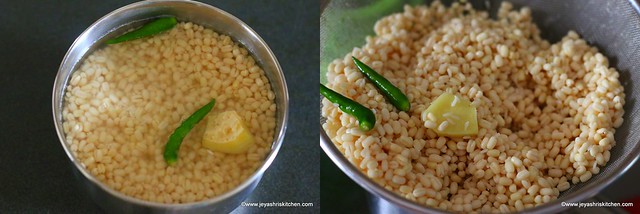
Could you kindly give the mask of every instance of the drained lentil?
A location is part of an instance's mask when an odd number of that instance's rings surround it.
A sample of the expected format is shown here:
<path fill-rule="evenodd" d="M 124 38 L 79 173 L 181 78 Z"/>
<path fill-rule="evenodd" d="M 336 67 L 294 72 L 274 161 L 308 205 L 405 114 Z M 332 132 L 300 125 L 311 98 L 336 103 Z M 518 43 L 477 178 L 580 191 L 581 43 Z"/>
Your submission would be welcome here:
<path fill-rule="evenodd" d="M 532 21 L 531 10 L 527 7 L 515 11 L 509 3 L 502 3 L 495 19 L 490 19 L 486 12 L 476 11 L 468 4 L 454 3 L 448 8 L 437 1 L 428 6 L 405 6 L 404 12 L 390 15 L 379 20 L 374 27 L 375 35 L 366 38 L 365 46 L 355 48 L 343 58 L 334 60 L 328 67 L 328 87 L 353 99 L 374 111 L 379 122 L 369 133 L 347 131 L 358 127 L 355 119 L 346 115 L 323 99 L 322 116 L 326 118 L 323 128 L 345 157 L 379 185 L 417 203 L 452 211 L 465 212 L 515 212 L 554 200 L 572 184 L 588 181 L 609 160 L 611 147 L 615 146 L 614 133 L 623 121 L 625 95 L 615 68 L 610 67 L 607 58 L 572 31 L 553 45 L 540 37 L 540 30 Z M 431 102 L 445 91 L 469 100 L 476 107 L 479 129 L 476 136 L 452 137 L 438 136 L 433 130 L 447 125 L 448 121 L 438 124 L 433 123 L 429 115 L 421 115 Z M 391 104 L 385 102 L 372 84 L 365 82 L 351 61 L 353 56 L 368 64 L 401 90 L 406 93 L 413 107 L 406 117 L 400 117 Z"/>
<path fill-rule="evenodd" d="M 164 33 L 151 37 L 108 46 L 91 53 L 71 77 L 64 97 L 63 124 L 66 140 L 75 156 L 89 172 L 101 182 L 123 194 L 143 200 L 169 204 L 201 201 L 224 193 L 236 187 L 254 173 L 269 152 L 275 129 L 275 96 L 263 71 L 248 52 L 229 37 L 192 23 L 179 23 L 176 27 Z M 180 161 L 169 168 L 163 160 L 163 150 L 169 136 L 181 122 L 213 98 L 217 100 L 212 112 L 235 111 L 243 118 L 255 139 L 255 144 L 245 154 L 228 154 L 209 151 L 202 146 L 201 142 L 206 123 L 199 123 L 185 138 L 179 152 Z"/>

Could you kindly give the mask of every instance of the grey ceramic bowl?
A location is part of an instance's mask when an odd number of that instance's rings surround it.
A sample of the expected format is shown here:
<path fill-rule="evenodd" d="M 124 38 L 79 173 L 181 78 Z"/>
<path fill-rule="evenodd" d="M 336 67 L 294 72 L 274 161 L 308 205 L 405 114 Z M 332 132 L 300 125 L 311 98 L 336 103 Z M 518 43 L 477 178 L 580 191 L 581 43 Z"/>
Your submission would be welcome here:
<path fill-rule="evenodd" d="M 267 169 L 275 158 L 281 146 L 285 133 L 288 115 L 288 92 L 283 73 L 275 56 L 266 44 L 257 33 L 239 19 L 219 9 L 209 5 L 193 1 L 175 0 L 158 0 L 133 3 L 111 12 L 94 23 L 77 38 L 68 51 L 61 64 L 54 85 L 52 99 L 54 122 L 60 142 L 73 166 L 74 171 L 83 188 L 101 208 L 108 212 L 115 213 L 224 213 L 232 211 L 251 194 Z M 200 202 L 181 204 L 167 204 L 145 201 L 127 196 L 112 189 L 97 179 L 84 168 L 71 151 L 62 128 L 62 113 L 65 91 L 72 73 L 81 65 L 83 59 L 93 51 L 100 48 L 105 40 L 120 34 L 130 29 L 141 25 L 142 21 L 156 17 L 167 15 L 175 16 L 180 21 L 189 21 L 228 35 L 241 44 L 251 53 L 265 72 L 270 82 L 275 95 L 277 109 L 276 114 L 277 119 L 274 140 L 270 152 L 260 167 L 249 178 L 233 189 L 221 195 Z"/>

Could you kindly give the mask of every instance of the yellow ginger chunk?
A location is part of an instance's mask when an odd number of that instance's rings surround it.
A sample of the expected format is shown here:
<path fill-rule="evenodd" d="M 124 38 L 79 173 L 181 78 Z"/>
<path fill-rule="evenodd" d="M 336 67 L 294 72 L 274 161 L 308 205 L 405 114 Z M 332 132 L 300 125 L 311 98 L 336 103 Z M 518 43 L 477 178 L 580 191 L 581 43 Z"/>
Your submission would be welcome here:
<path fill-rule="evenodd" d="M 426 110 L 422 112 L 422 118 L 425 127 L 429 128 L 436 132 L 440 136 L 457 137 L 475 135 L 478 133 L 478 125 L 476 108 L 472 106 L 470 101 L 459 96 L 448 93 L 445 92 L 432 102 Z"/>
<path fill-rule="evenodd" d="M 202 143 L 203 147 L 207 148 L 214 151 L 232 154 L 236 154 L 245 153 L 254 143 L 254 138 L 240 116 L 236 111 L 226 111 L 213 116 L 208 119 L 205 132 L 203 136 Z"/>

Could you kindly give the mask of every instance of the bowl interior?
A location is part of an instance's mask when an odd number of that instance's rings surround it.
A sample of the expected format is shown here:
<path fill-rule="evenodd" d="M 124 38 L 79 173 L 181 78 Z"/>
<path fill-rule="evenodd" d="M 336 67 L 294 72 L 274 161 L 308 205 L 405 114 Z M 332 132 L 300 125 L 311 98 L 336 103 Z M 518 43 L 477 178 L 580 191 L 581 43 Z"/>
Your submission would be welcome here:
<path fill-rule="evenodd" d="M 104 190 L 126 201 L 152 207 L 167 207 L 182 208 L 191 206 L 195 204 L 212 204 L 229 198 L 248 188 L 252 190 L 255 186 L 268 166 L 272 163 L 280 148 L 284 137 L 288 115 L 288 93 L 283 73 L 275 56 L 265 42 L 261 39 L 257 33 L 239 19 L 221 10 L 206 4 L 191 1 L 169 0 L 145 1 L 125 6 L 106 15 L 92 25 L 79 36 L 68 51 L 59 69 L 54 85 L 52 102 L 54 121 L 59 138 L 68 156 L 77 168 L 86 178 L 95 183 Z M 219 33 L 226 34 L 246 48 L 264 71 L 269 80 L 275 96 L 276 108 L 276 124 L 274 140 L 270 152 L 260 167 L 245 181 L 235 188 L 223 194 L 204 201 L 188 204 L 164 204 L 144 201 L 124 195 L 109 188 L 93 177 L 76 159 L 68 147 L 62 125 L 62 113 L 65 91 L 72 73 L 81 65 L 85 57 L 104 46 L 104 41 L 128 30 L 142 25 L 146 20 L 162 16 L 174 16 L 180 21 L 189 21 L 206 27 Z"/>
<path fill-rule="evenodd" d="M 624 173 L 638 158 L 640 151 L 640 134 L 637 129 L 640 125 L 640 118 L 636 117 L 640 112 L 639 95 L 636 91 L 640 90 L 640 86 L 634 82 L 640 81 L 640 62 L 634 59 L 640 52 L 640 19 L 638 15 L 638 4 L 634 1 L 617 0 L 604 2 L 571 0 L 563 1 L 538 1 L 512 0 L 514 8 L 528 7 L 532 10 L 533 19 L 540 29 L 542 37 L 552 43 L 559 41 L 570 30 L 574 30 L 591 45 L 596 47 L 609 58 L 610 66 L 615 67 L 620 74 L 620 80 L 625 89 L 626 97 L 624 123 L 615 132 L 616 145 L 611 151 L 611 158 L 599 174 L 593 176 L 588 182 L 572 185 L 570 189 L 561 193 L 559 199 L 530 210 L 544 213 L 563 209 L 559 203 L 582 201 L 593 196 Z M 327 64 L 337 58 L 342 58 L 354 47 L 361 47 L 365 42 L 364 38 L 373 34 L 373 26 L 378 18 L 401 11 L 404 4 L 428 4 L 432 2 L 419 0 L 377 1 L 349 0 L 345 1 L 331 1 L 323 11 L 321 16 L 321 61 L 320 74 L 322 83 L 326 83 Z M 321 145 L 329 157 L 350 177 L 370 192 L 408 210 L 424 212 L 441 212 L 434 209 L 418 205 L 380 187 L 357 170 L 339 151 L 321 129 Z M 493 17 L 500 6 L 502 0 L 487 0 L 485 1 L 470 1 L 476 9 L 485 10 Z M 452 1 L 442 1 L 446 5 L 450 5 Z"/>

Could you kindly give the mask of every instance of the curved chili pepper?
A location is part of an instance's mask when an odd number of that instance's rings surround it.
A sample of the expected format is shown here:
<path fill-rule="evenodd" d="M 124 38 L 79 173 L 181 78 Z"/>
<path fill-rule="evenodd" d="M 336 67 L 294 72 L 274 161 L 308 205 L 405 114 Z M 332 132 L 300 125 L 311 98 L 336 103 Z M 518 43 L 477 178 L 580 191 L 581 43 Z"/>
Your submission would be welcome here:
<path fill-rule="evenodd" d="M 402 111 L 410 111 L 410 103 L 408 98 L 395 86 L 381 75 L 371 68 L 354 57 L 352 58 L 357 68 L 370 80 L 395 107 Z"/>
<path fill-rule="evenodd" d="M 166 31 L 174 27 L 177 23 L 176 17 L 162 17 L 164 18 L 159 18 L 150 22 L 135 30 L 124 34 L 115 38 L 106 41 L 106 44 L 114 44 L 126 41 L 128 41 L 150 36 Z"/>
<path fill-rule="evenodd" d="M 215 99 L 212 99 L 209 103 L 200 108 L 185 120 L 182 123 L 172 134 L 167 142 L 165 146 L 164 157 L 165 160 L 168 165 L 174 165 L 177 161 L 178 151 L 181 144 L 185 136 L 192 130 L 195 125 L 199 122 L 210 112 L 213 107 L 215 103 Z"/>
<path fill-rule="evenodd" d="M 359 126 L 362 130 L 367 131 L 371 130 L 375 125 L 376 120 L 374 114 L 371 110 L 356 102 L 332 90 L 321 84 L 320 85 L 320 93 L 326 98 L 333 103 L 338 104 L 339 108 L 344 112 L 355 117 L 359 122 Z"/>

